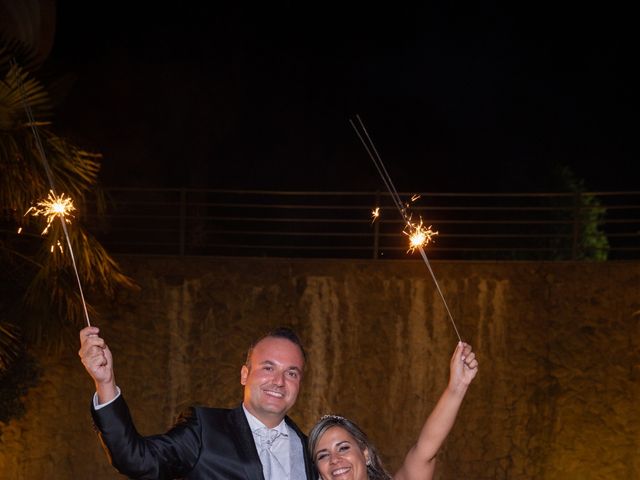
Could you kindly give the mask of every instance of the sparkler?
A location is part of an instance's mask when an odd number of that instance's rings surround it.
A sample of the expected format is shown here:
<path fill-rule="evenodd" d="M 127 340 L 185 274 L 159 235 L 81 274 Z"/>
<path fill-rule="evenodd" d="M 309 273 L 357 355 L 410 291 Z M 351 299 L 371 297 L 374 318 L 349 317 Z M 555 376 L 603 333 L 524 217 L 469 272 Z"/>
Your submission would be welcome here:
<path fill-rule="evenodd" d="M 422 218 L 418 224 L 412 223 L 409 211 L 409 204 L 403 204 L 397 191 L 372 140 L 371 139 L 359 115 L 355 115 L 358 125 L 350 118 L 349 121 L 368 154 L 373 162 L 385 185 L 393 201 L 406 225 L 403 233 L 409 236 L 410 240 L 410 245 L 409 252 L 414 252 L 417 248 L 421 255 L 423 260 L 429 271 L 444 305 L 452 325 L 459 340 L 462 341 L 461 337 L 449 308 L 423 247 L 438 233 L 431 230 L 431 226 L 425 229 L 422 223 Z M 421 195 L 412 195 L 411 201 L 417 200 Z"/>
<path fill-rule="evenodd" d="M 21 100 L 30 126 L 33 134 L 38 152 L 50 186 L 49 194 L 47 199 L 37 203 L 35 207 L 31 207 L 27 212 L 33 211 L 32 216 L 42 215 L 47 218 L 47 225 L 42 233 L 44 235 L 48 230 L 55 218 L 59 218 L 63 229 L 78 287 L 83 309 L 85 319 L 87 326 L 91 326 L 86 303 L 67 226 L 70 221 L 68 217 L 75 208 L 70 197 L 65 197 L 63 192 L 59 197 L 55 192 L 53 175 L 46 156 L 43 145 L 32 110 L 25 100 L 24 86 L 18 73 L 16 62 L 12 61 L 12 67 L 16 68 L 16 79 L 21 89 Z M 51 253 L 56 246 L 63 252 L 61 241 L 57 241 L 57 244 L 51 246 Z"/>
<path fill-rule="evenodd" d="M 69 196 L 65 198 L 65 194 L 63 192 L 59 197 L 50 189 L 47 199 L 39 202 L 34 206 L 30 207 L 25 214 L 25 216 L 30 213 L 33 216 L 41 216 L 46 217 L 47 225 L 40 235 L 45 235 L 48 231 L 55 218 L 60 218 L 61 222 L 70 223 L 69 215 L 72 217 L 71 212 L 76 210 L 72 200 Z"/>
<path fill-rule="evenodd" d="M 432 231 L 431 226 L 424 228 L 422 218 L 420 218 L 420 222 L 417 224 L 413 223 L 409 223 L 402 232 L 409 237 L 410 243 L 410 247 L 407 253 L 413 253 L 417 248 L 421 248 L 428 244 L 431 241 L 433 241 L 433 237 L 439 233 L 438 231 Z"/>

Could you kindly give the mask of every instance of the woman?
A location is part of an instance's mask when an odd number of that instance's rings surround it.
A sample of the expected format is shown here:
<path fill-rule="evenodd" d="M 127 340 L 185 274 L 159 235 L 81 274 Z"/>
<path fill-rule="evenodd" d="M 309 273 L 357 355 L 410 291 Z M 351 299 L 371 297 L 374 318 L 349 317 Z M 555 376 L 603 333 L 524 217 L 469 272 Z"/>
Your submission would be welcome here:
<path fill-rule="evenodd" d="M 427 480 L 433 478 L 436 455 L 452 427 L 461 404 L 469 385 L 478 372 L 478 364 L 470 345 L 460 342 L 453 354 L 450 364 L 450 377 L 448 385 L 423 427 L 416 444 L 411 448 L 398 472 L 392 476 L 383 467 L 376 449 L 359 427 L 345 418 L 333 415 L 324 416 L 313 428 L 309 436 L 309 447 L 312 457 L 323 480 L 415 480 Z"/>

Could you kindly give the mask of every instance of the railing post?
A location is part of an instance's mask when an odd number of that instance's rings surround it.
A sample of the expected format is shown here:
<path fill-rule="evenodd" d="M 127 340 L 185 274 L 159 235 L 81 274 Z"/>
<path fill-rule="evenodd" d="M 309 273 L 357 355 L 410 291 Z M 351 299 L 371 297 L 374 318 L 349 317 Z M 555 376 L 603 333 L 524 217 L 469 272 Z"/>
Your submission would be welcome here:
<path fill-rule="evenodd" d="M 186 231 L 186 189 L 182 187 L 180 191 L 179 212 L 179 256 L 185 256 Z"/>
<path fill-rule="evenodd" d="M 580 206 L 581 194 L 579 191 L 574 194 L 573 222 L 573 230 L 572 253 L 572 260 L 577 260 L 579 251 L 580 223 L 581 225 L 580 216 L 581 211 Z"/>
<path fill-rule="evenodd" d="M 376 219 L 374 219 L 374 240 L 372 256 L 373 259 L 376 260 L 378 259 L 379 244 L 379 221 Z M 380 191 L 377 189 L 375 199 L 374 208 L 380 208 Z"/>

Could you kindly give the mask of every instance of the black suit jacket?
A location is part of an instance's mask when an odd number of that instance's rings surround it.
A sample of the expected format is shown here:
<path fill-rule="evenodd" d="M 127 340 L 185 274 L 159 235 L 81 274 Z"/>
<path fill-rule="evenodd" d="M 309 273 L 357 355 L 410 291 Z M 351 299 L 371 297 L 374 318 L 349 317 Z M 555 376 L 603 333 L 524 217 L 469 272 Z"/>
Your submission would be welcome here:
<path fill-rule="evenodd" d="M 165 434 L 143 437 L 136 430 L 124 399 L 121 394 L 114 402 L 96 411 L 92 406 L 92 415 L 103 444 L 113 466 L 123 474 L 136 479 L 166 479 L 185 478 L 191 480 L 213 480 L 217 479 L 234 480 L 264 480 L 262 467 L 251 431 L 241 406 L 234 409 L 192 408 L 180 418 L 174 427 Z M 306 437 L 289 418 L 285 417 L 287 424 L 302 439 L 307 480 L 315 480 L 317 476 L 308 454 Z"/>

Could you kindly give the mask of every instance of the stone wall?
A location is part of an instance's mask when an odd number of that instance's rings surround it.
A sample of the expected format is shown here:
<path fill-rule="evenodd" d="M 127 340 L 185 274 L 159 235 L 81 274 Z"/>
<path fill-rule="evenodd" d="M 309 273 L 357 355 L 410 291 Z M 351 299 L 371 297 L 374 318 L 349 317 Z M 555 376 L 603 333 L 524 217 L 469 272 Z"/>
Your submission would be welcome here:
<path fill-rule="evenodd" d="M 449 359 L 457 340 L 443 305 L 422 261 L 338 261 L 190 258 L 122 258 L 122 265 L 140 283 L 141 291 L 122 295 L 114 304 L 100 307 L 101 316 L 94 318 L 114 353 L 117 378 L 142 433 L 157 433 L 167 428 L 181 409 L 193 403 L 235 407 L 241 398 L 239 371 L 249 340 L 277 325 L 288 324 L 296 328 L 308 347 L 309 363 L 300 398 L 290 415 L 307 431 L 321 414 L 332 412 L 349 416 L 361 425 L 375 441 L 392 470 L 399 465 L 447 381 Z M 434 262 L 433 267 L 463 338 L 473 344 L 480 362 L 480 372 L 468 394 L 457 422 L 439 457 L 438 479 L 586 479 L 640 478 L 640 263 L 504 263 Z M 0 477 L 15 479 L 122 479 L 109 464 L 92 429 L 88 407 L 93 385 L 77 358 L 78 342 L 73 338 L 62 356 L 37 352 L 44 369 L 41 381 L 26 397 L 27 415 L 0 427 Z"/>

